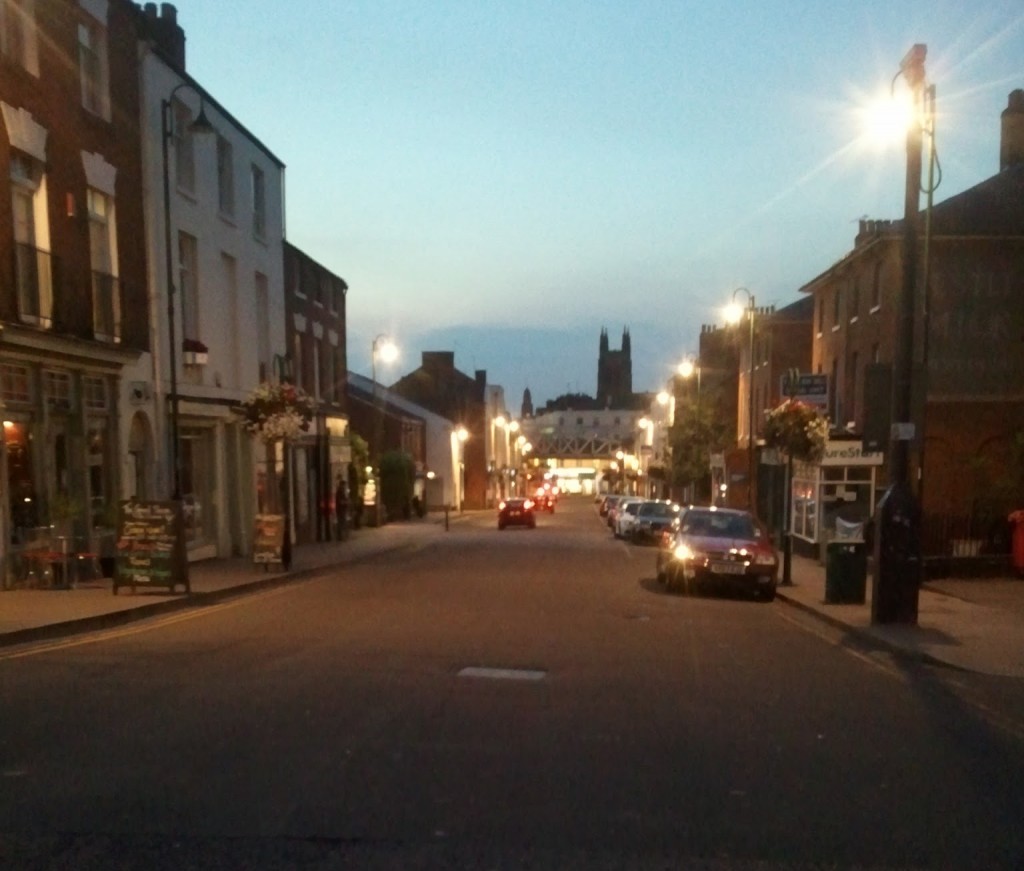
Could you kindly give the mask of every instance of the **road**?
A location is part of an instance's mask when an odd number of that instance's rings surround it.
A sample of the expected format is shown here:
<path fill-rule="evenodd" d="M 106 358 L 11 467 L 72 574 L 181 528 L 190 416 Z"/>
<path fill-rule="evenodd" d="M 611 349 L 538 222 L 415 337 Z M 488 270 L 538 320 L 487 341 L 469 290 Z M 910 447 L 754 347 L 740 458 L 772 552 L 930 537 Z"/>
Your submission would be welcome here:
<path fill-rule="evenodd" d="M 454 522 L 449 533 L 421 547 L 226 603 L 39 648 L 0 652 L 0 868 L 697 868 L 704 869 L 939 868 L 1020 869 L 1024 855 L 1024 730 L 999 698 L 1021 699 L 1018 683 L 988 683 L 897 660 L 839 637 L 786 604 L 666 594 L 653 579 L 653 551 L 613 540 L 588 499 L 565 499 L 533 529 L 498 530 L 490 515 Z"/>

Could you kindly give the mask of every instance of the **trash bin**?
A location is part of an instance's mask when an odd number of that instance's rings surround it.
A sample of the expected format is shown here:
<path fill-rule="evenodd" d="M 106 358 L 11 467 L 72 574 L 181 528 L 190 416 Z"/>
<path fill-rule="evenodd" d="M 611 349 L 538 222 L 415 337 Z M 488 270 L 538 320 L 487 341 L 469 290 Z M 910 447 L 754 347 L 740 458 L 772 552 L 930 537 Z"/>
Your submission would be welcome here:
<path fill-rule="evenodd" d="M 863 604 L 866 600 L 867 550 L 865 543 L 840 540 L 828 541 L 826 552 L 826 569 L 825 602 L 831 604 Z"/>

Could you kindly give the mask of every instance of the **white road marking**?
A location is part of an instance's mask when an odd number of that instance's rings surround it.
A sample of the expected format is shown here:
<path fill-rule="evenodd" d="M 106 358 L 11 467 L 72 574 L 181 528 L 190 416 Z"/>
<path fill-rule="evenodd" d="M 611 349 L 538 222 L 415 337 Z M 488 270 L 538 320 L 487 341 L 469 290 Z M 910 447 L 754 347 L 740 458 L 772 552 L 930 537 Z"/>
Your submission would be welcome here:
<path fill-rule="evenodd" d="M 458 672 L 459 677 L 530 681 L 542 680 L 546 675 L 545 671 L 538 670 L 480 667 L 465 667 Z"/>

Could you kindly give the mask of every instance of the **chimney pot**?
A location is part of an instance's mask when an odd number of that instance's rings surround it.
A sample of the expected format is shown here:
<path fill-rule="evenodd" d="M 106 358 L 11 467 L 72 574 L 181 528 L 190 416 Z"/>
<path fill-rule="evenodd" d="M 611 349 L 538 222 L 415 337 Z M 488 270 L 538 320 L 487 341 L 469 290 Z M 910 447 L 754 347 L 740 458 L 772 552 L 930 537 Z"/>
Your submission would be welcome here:
<path fill-rule="evenodd" d="M 1001 113 L 1000 171 L 1019 165 L 1024 162 L 1024 89 L 1016 89 L 1009 94 L 1007 108 Z"/>

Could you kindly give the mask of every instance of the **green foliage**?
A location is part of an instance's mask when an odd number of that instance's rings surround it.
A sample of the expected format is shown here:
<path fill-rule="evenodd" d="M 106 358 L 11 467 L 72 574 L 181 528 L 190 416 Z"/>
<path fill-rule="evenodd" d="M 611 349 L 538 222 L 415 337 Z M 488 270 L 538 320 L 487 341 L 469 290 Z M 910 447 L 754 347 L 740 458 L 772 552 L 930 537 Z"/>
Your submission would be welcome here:
<path fill-rule="evenodd" d="M 365 470 L 369 462 L 369 450 L 368 443 L 360 436 L 353 432 L 350 436 L 351 458 L 349 469 L 349 489 L 350 499 L 361 501 L 367 478 Z"/>
<path fill-rule="evenodd" d="M 828 435 L 828 423 L 826 418 L 810 405 L 794 399 L 787 399 L 768 413 L 764 427 L 764 438 L 767 446 L 782 451 L 795 459 L 815 462 L 821 458 Z"/>
<path fill-rule="evenodd" d="M 702 482 L 709 476 L 711 454 L 724 450 L 728 440 L 729 425 L 723 421 L 709 404 L 698 405 L 690 400 L 684 400 L 676 408 L 676 421 L 669 431 L 672 464 L 671 469 L 671 483 L 675 489 Z"/>
<path fill-rule="evenodd" d="M 415 466 L 412 457 L 407 453 L 400 451 L 389 451 L 380 457 L 380 473 L 381 499 L 389 519 L 408 519 L 411 514 L 411 502 L 414 488 Z"/>

